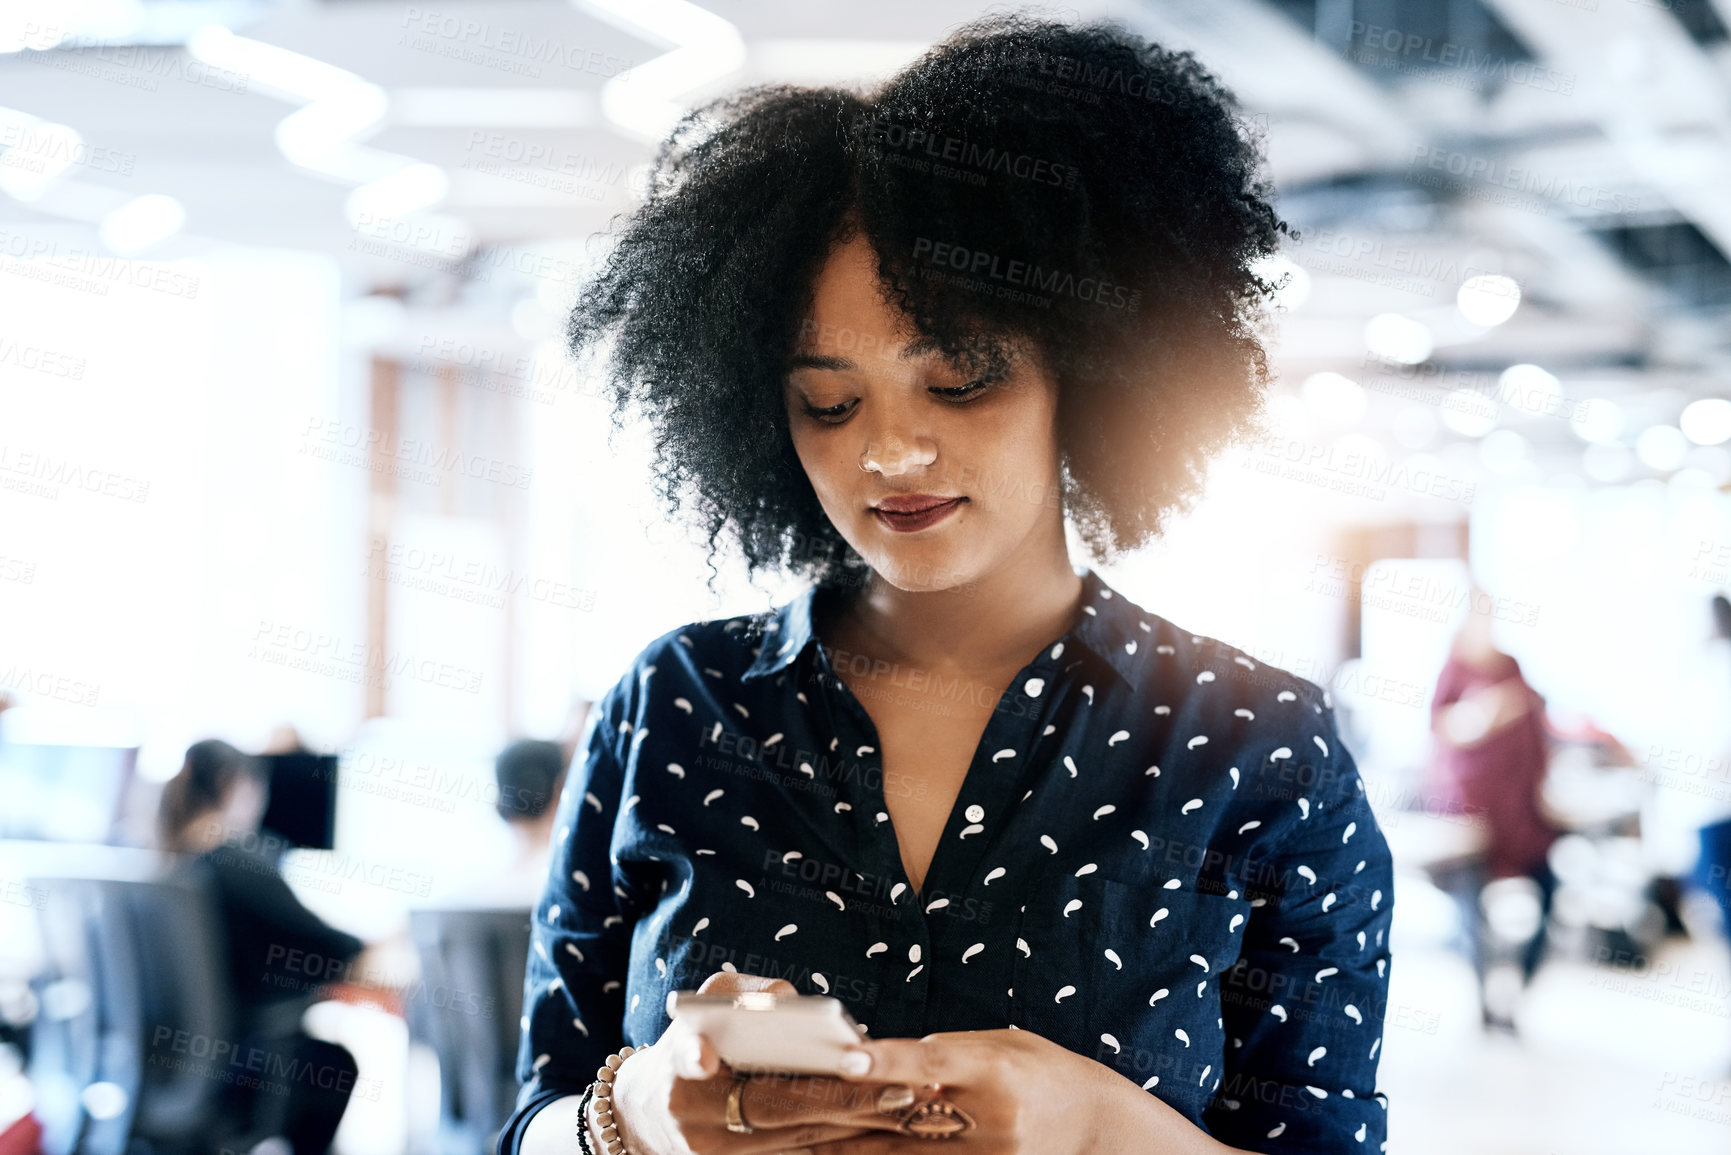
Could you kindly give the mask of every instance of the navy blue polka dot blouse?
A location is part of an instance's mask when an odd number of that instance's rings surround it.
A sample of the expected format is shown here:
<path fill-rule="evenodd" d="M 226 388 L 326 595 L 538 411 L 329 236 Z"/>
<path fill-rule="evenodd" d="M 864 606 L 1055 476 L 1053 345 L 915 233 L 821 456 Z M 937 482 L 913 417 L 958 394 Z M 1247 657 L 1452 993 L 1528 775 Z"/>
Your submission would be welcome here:
<path fill-rule="evenodd" d="M 1386 1098 L 1375 1088 L 1388 982 L 1391 858 L 1324 689 L 1140 608 L 1085 569 L 1082 611 L 1072 629 L 1033 658 L 998 699 L 918 892 L 905 874 L 888 814 L 875 726 L 812 632 L 814 589 L 771 613 L 693 624 L 658 637 L 600 702 L 559 804 L 550 875 L 534 914 L 517 1072 L 525 1086 L 497 1150 L 514 1155 L 529 1118 L 552 1099 L 580 1093 L 612 1050 L 654 1042 L 668 1025 L 664 998 L 722 969 L 784 978 L 804 993 L 837 996 L 873 1038 L 1010 1027 L 1037 1032 L 1153 1094 L 1224 1143 L 1261 1152 L 1380 1151 L 1386 1142 Z"/>

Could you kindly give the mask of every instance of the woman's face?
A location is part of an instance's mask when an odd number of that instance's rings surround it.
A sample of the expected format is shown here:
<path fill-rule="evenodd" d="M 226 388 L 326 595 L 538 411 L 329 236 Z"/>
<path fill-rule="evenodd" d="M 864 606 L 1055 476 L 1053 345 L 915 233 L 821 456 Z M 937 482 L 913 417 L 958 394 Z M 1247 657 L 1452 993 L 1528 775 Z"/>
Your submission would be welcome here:
<path fill-rule="evenodd" d="M 888 583 L 908 591 L 949 589 L 975 582 L 1029 548 L 1063 550 L 1064 534 L 1059 492 L 1060 458 L 1055 429 L 1058 389 L 1036 358 L 1022 353 L 1012 359 L 1007 376 L 983 382 L 943 358 L 880 296 L 874 252 L 862 235 L 834 249 L 816 277 L 812 310 L 804 322 L 785 380 L 784 395 L 795 449 L 829 519 L 843 537 Z M 946 503 L 922 514 L 901 514 L 877 508 L 887 503 L 911 508 Z"/>

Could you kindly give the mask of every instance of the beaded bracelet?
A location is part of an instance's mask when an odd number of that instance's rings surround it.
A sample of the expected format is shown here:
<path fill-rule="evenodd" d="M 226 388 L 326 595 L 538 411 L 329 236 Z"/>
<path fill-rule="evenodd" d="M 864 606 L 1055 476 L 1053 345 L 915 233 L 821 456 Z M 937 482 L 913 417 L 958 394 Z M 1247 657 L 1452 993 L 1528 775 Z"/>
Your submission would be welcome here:
<path fill-rule="evenodd" d="M 602 1067 L 598 1068 L 596 1081 L 591 1084 L 590 1091 L 599 1104 L 597 1108 L 597 1121 L 601 1127 L 601 1136 L 606 1149 L 606 1155 L 632 1155 L 626 1147 L 612 1112 L 612 1089 L 619 1068 L 627 1057 L 639 1050 L 646 1050 L 647 1046 L 640 1048 L 627 1045 L 619 1051 L 609 1056 Z"/>
<path fill-rule="evenodd" d="M 581 1155 L 595 1155 L 589 1141 L 588 1133 L 587 1114 L 588 1105 L 594 1096 L 594 1085 L 593 1081 L 585 1090 L 580 1098 L 577 1120 L 577 1133 Z"/>

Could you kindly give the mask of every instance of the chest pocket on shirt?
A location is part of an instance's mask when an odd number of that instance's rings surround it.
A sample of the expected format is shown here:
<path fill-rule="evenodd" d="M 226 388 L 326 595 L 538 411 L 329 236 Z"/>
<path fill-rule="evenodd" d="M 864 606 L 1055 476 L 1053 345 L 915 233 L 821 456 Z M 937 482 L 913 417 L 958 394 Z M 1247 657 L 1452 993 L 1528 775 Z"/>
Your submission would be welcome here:
<path fill-rule="evenodd" d="M 1225 1040 L 1221 1022 L 1219 976 L 1237 960 L 1250 907 L 1247 900 L 1086 875 L 1053 877 L 1033 884 L 1022 914 L 1012 984 L 1011 1021 L 1118 1071 L 1194 1119 L 1201 1117 L 1223 1072 Z"/>

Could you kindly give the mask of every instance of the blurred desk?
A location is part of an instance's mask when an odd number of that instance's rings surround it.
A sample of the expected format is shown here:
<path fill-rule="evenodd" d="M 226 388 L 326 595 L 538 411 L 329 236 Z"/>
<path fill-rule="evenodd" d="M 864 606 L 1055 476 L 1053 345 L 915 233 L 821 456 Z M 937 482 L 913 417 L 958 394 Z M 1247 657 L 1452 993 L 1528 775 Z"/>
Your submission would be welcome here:
<path fill-rule="evenodd" d="M 1613 765 L 1552 765 L 1543 785 L 1542 802 L 1545 813 L 1565 830 L 1589 835 L 1616 832 L 1639 818 L 1647 790 L 1646 784 L 1628 767 Z M 1487 824 L 1468 813 L 1433 814 L 1428 811 L 1377 810 L 1377 817 L 1398 866 L 1430 872 L 1449 870 L 1483 854 L 1490 841 Z"/>
<path fill-rule="evenodd" d="M 142 882 L 163 876 L 173 862 L 156 851 L 96 844 L 0 839 L 0 984 L 28 981 L 43 965 L 38 912 L 46 903 L 47 893 L 30 882 L 37 878 L 107 878 Z"/>
<path fill-rule="evenodd" d="M 415 892 L 424 886 L 428 875 L 390 863 L 337 851 L 296 848 L 283 853 L 279 866 L 281 875 L 297 899 L 327 924 L 368 941 L 407 935 L 409 905 Z"/>
<path fill-rule="evenodd" d="M 1587 834 L 1616 831 L 1639 818 L 1648 787 L 1635 768 L 1615 764 L 1577 765 L 1553 761 L 1541 789 L 1541 805 L 1551 820 L 1571 831 Z"/>
<path fill-rule="evenodd" d="M 172 860 L 154 850 L 96 844 L 0 839 L 0 880 L 25 880 L 31 877 L 60 877 L 105 878 L 139 881 L 161 877 L 172 864 Z"/>
<path fill-rule="evenodd" d="M 1483 855 L 1489 843 L 1488 828 L 1480 821 L 1463 814 L 1443 816 L 1419 811 L 1395 811 L 1378 814 L 1378 822 L 1388 843 L 1396 867 L 1434 874 L 1465 864 Z"/>

